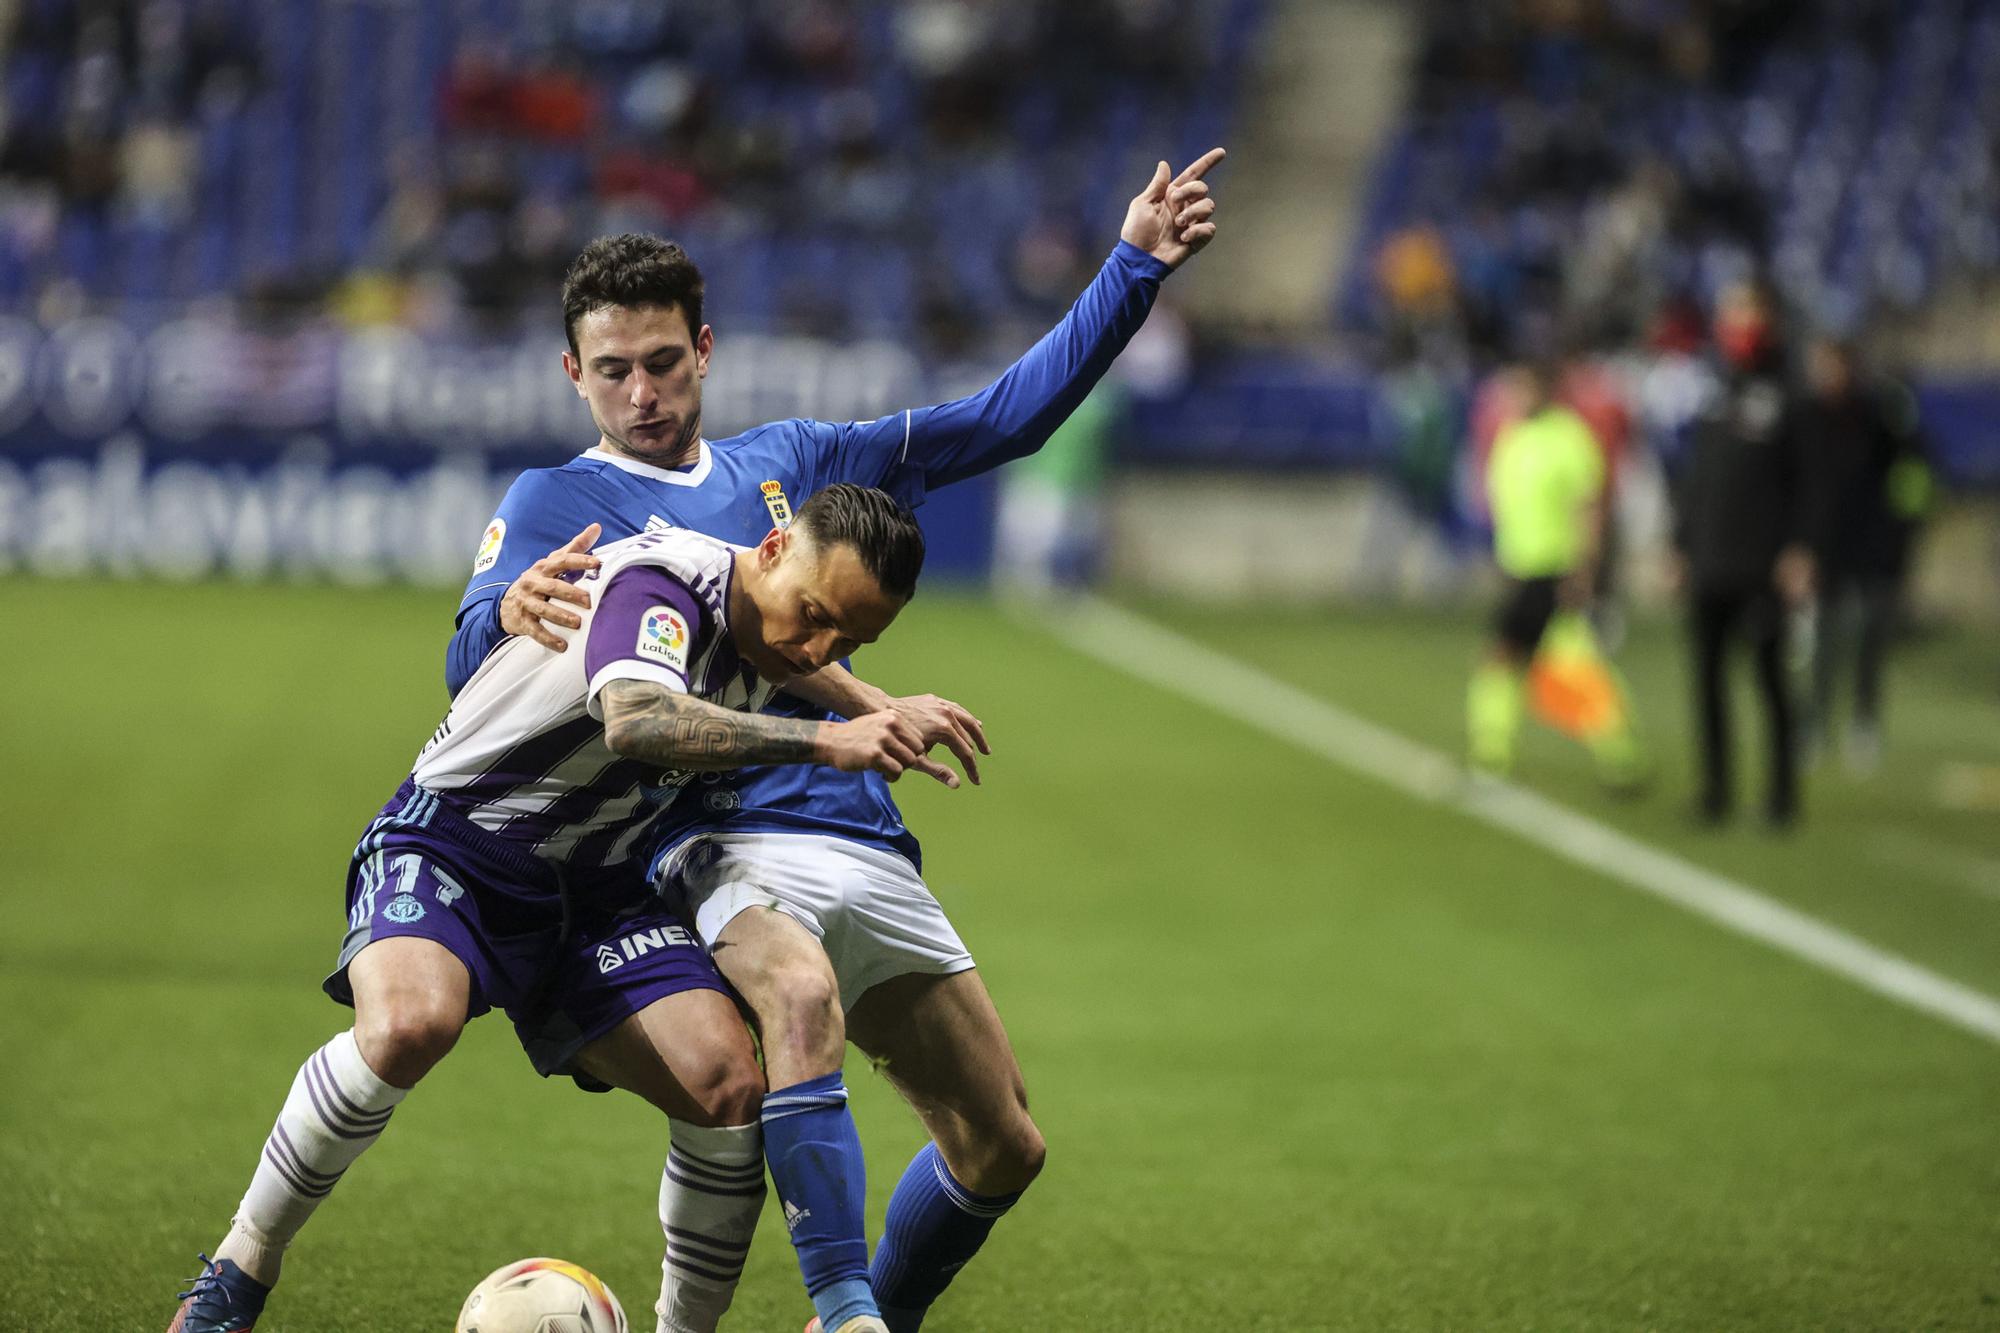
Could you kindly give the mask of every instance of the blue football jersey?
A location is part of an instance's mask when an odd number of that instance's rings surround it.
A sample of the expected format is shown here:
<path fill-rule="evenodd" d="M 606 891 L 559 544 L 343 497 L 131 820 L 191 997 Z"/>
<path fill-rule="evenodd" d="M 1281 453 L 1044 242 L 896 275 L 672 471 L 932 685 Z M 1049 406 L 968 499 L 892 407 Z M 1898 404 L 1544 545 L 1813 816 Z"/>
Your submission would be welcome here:
<path fill-rule="evenodd" d="M 1063 320 L 992 384 L 966 398 L 855 424 L 792 420 L 764 425 L 727 439 L 702 442 L 691 466 L 665 470 L 594 447 L 561 467 L 525 471 L 509 489 L 481 542 L 447 656 L 447 685 L 454 694 L 505 636 L 498 621 L 499 598 L 525 569 L 596 521 L 606 543 L 659 527 L 688 528 L 737 545 L 754 545 L 774 526 L 763 487 L 775 481 L 793 506 L 831 483 L 846 482 L 883 488 L 914 508 L 932 488 L 980 473 L 1037 450 L 1092 389 L 1149 312 L 1167 266 L 1122 241 Z M 920 865 L 920 851 L 878 773 L 849 774 L 818 765 L 786 765 L 706 775 L 662 817 L 659 847 L 663 852 L 696 833 L 724 825 L 733 831 L 792 832 L 842 837 L 895 852 Z M 827 713 L 782 694 L 768 711 L 823 719 Z"/>

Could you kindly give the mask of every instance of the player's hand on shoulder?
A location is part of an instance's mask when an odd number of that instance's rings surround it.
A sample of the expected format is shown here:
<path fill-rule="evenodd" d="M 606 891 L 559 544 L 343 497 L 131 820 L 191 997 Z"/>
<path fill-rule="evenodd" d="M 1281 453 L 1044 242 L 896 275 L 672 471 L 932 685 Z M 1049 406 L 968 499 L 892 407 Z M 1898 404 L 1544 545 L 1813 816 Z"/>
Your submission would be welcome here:
<path fill-rule="evenodd" d="M 1161 161 L 1146 188 L 1130 202 L 1120 238 L 1175 269 L 1214 238 L 1217 228 L 1213 219 L 1217 205 L 1204 176 L 1224 158 L 1225 150 L 1219 147 L 1212 149 L 1175 176 L 1168 162 Z"/>
<path fill-rule="evenodd" d="M 878 771 L 893 782 L 910 769 L 924 773 L 953 788 L 959 785 L 957 773 L 924 757 L 924 746 L 918 729 L 890 708 L 847 721 L 822 724 L 820 744 L 822 761 L 845 772 Z"/>
<path fill-rule="evenodd" d="M 962 705 L 932 694 L 891 698 L 889 708 L 910 723 L 916 730 L 925 753 L 941 743 L 957 758 L 968 779 L 976 786 L 981 781 L 976 756 L 991 753 L 981 721 Z M 941 781 L 949 769 L 926 760 L 920 769 Z"/>
<path fill-rule="evenodd" d="M 549 623 L 572 629 L 582 626 L 581 616 L 556 603 L 567 603 L 587 609 L 591 604 L 589 593 L 561 576 L 571 573 L 596 569 L 602 562 L 589 551 L 601 534 L 601 525 L 593 522 L 563 546 L 528 567 L 508 588 L 501 598 L 499 613 L 501 627 L 507 634 L 528 637 L 557 652 L 565 651 L 566 642 L 546 627 Z"/>

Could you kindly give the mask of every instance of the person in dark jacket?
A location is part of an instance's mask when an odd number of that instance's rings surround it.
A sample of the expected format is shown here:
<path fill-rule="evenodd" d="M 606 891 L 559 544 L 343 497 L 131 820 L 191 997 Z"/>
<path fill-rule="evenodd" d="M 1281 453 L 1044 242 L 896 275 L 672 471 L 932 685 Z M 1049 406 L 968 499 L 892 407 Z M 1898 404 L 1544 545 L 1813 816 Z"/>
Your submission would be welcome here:
<path fill-rule="evenodd" d="M 1722 383 L 1698 420 L 1676 480 L 1675 540 L 1681 582 L 1687 595 L 1698 707 L 1702 781 L 1696 814 L 1706 823 L 1727 819 L 1734 806 L 1731 721 L 1724 663 L 1731 642 L 1741 640 L 1751 647 L 1764 710 L 1768 781 L 1764 813 L 1774 826 L 1790 826 L 1799 815 L 1795 711 L 1786 675 L 1787 639 L 1792 613 L 1809 604 L 1815 579 L 1809 537 L 1814 506 L 1808 444 L 1795 395 L 1787 381 L 1772 302 L 1762 289 L 1746 283 L 1726 290 L 1719 302 L 1713 330 Z"/>
<path fill-rule="evenodd" d="M 1879 761 L 1881 673 L 1917 519 L 1930 491 L 1913 397 L 1902 385 L 1865 378 L 1853 347 L 1834 339 L 1821 337 L 1809 346 L 1805 363 L 1810 393 L 1802 411 L 1815 474 L 1811 534 L 1818 575 L 1818 616 L 1814 646 L 1812 706 L 1805 726 L 1806 753 L 1831 740 L 1836 677 L 1849 661 L 1854 674 L 1854 718 L 1844 737 L 1847 765 L 1857 773 L 1871 772 Z"/>

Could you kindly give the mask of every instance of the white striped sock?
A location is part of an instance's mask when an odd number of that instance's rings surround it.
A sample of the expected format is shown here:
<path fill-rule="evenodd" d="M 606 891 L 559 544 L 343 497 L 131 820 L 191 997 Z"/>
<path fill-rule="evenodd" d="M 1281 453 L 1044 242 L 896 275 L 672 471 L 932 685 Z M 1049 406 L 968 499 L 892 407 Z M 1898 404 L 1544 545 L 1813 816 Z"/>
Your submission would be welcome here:
<path fill-rule="evenodd" d="M 666 1240 L 657 1333 L 711 1333 L 730 1304 L 747 1256 L 765 1194 L 764 1167 L 760 1124 L 710 1129 L 671 1119 L 671 1143 L 661 1182 L 660 1215 Z"/>
<path fill-rule="evenodd" d="M 305 1061 L 264 1146 L 255 1174 L 240 1204 L 233 1232 L 272 1259 L 281 1254 L 351 1163 L 374 1142 L 407 1091 L 382 1081 L 363 1060 L 351 1030 L 339 1034 Z"/>

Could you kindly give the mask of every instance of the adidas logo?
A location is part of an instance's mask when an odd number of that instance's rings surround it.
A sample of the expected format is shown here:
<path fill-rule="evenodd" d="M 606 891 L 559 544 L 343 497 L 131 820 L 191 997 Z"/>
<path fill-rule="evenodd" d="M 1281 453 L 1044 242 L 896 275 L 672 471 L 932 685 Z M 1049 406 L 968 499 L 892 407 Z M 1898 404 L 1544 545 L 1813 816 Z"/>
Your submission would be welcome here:
<path fill-rule="evenodd" d="M 809 1209 L 801 1209 L 789 1201 L 783 1201 L 783 1211 L 788 1232 L 795 1231 L 798 1224 L 811 1215 Z"/>
<path fill-rule="evenodd" d="M 625 961 L 620 954 L 608 945 L 600 945 L 596 952 L 598 968 L 600 974 L 608 973 L 622 967 Z"/>

